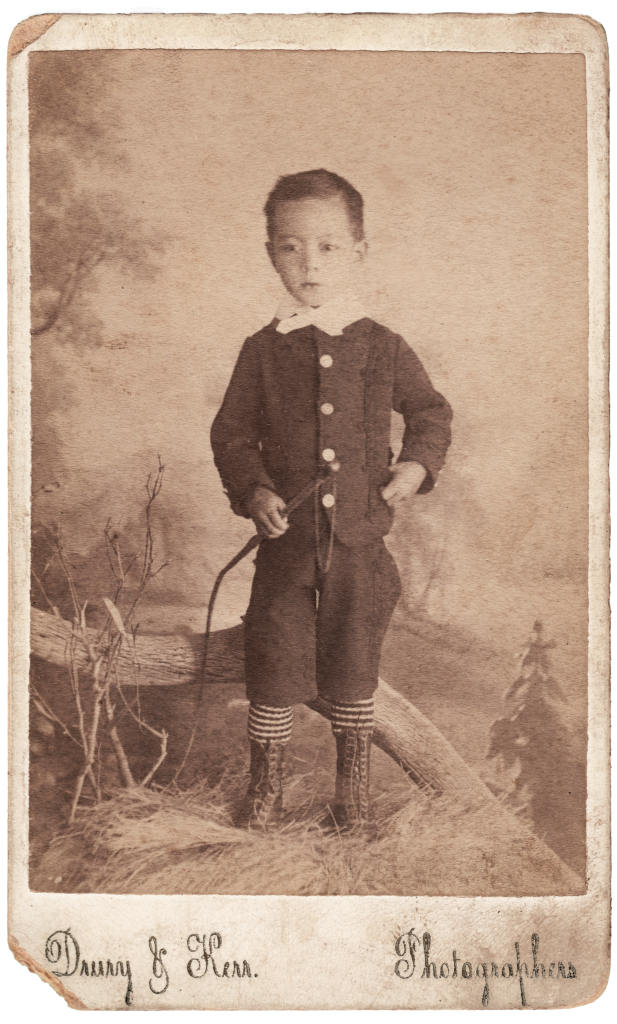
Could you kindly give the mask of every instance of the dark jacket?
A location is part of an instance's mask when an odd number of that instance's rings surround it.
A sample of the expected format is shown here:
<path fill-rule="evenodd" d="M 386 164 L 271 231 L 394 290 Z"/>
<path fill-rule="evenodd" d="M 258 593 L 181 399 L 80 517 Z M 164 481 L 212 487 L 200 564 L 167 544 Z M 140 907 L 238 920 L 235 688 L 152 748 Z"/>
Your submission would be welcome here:
<path fill-rule="evenodd" d="M 211 440 L 216 465 L 235 513 L 246 516 L 246 500 L 258 484 L 270 488 L 287 502 L 324 468 L 328 458 L 338 460 L 335 532 L 340 541 L 351 547 L 362 546 L 388 533 L 393 515 L 379 490 L 389 480 L 391 409 L 401 414 L 406 424 L 399 461 L 418 461 L 428 472 L 419 492 L 429 491 L 434 484 L 450 442 L 451 407 L 433 387 L 419 359 L 399 335 L 365 317 L 345 328 L 341 337 L 334 338 L 312 326 L 285 334 L 276 333 L 276 320 L 245 341 L 221 407 L 212 425 Z M 313 527 L 313 508 L 307 507 L 296 513 L 285 540 L 293 544 L 293 534 Z"/>

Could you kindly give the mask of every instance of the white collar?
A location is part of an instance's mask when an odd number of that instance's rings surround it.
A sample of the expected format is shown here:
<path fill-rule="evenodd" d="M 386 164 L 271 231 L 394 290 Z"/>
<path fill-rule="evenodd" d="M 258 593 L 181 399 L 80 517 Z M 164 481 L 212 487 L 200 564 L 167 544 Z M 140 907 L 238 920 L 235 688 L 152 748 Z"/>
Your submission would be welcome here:
<path fill-rule="evenodd" d="M 291 295 L 286 295 L 280 302 L 276 312 L 276 317 L 279 321 L 276 327 L 277 332 L 284 334 L 310 325 L 314 325 L 324 332 L 334 337 L 340 336 L 344 328 L 366 316 L 364 308 L 358 299 L 353 296 L 347 295 L 315 308 L 298 303 Z"/>

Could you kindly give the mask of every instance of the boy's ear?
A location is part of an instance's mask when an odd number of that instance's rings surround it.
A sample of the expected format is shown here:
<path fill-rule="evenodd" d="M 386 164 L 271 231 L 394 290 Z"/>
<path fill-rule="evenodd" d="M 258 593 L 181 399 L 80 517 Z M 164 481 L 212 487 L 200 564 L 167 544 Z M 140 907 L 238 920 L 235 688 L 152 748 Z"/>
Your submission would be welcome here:
<path fill-rule="evenodd" d="M 276 268 L 274 256 L 274 250 L 273 243 L 268 239 L 265 244 L 266 249 L 270 260 L 273 266 Z"/>

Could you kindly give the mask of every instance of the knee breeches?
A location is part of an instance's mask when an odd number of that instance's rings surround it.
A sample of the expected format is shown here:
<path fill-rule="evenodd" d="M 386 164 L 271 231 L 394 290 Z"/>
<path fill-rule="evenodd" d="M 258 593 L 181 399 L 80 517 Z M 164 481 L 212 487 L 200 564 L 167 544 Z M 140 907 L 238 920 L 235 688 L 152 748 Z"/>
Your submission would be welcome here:
<path fill-rule="evenodd" d="M 281 707 L 309 700 L 318 695 L 326 699 L 351 702 L 369 698 L 377 687 L 380 650 L 392 613 L 400 595 L 400 579 L 394 562 L 383 542 L 358 549 L 347 548 L 336 541 L 329 572 L 323 576 L 317 574 L 312 585 L 291 573 L 282 577 L 268 551 L 268 542 L 264 541 L 259 549 L 250 602 L 245 621 L 245 665 L 248 700 L 274 707 Z"/>

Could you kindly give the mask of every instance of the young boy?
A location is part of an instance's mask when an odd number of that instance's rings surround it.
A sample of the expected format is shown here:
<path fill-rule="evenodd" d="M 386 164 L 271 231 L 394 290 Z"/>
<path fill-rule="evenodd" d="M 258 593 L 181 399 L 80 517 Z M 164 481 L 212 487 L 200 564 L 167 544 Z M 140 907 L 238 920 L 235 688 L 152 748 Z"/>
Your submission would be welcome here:
<path fill-rule="evenodd" d="M 373 722 L 373 701 L 382 642 L 401 589 L 396 567 L 384 544 L 397 503 L 433 487 L 450 442 L 451 407 L 432 386 L 420 362 L 402 338 L 366 316 L 355 294 L 359 269 L 366 255 L 362 197 L 344 178 L 322 169 L 280 177 L 265 205 L 268 255 L 287 292 L 274 320 L 244 343 L 211 435 L 215 461 L 234 512 L 252 518 L 262 538 L 245 626 L 246 685 L 249 700 L 250 784 L 237 824 L 264 829 L 281 818 L 284 756 L 291 733 L 294 704 L 320 696 L 329 702 L 337 749 L 337 778 L 331 817 L 339 830 L 369 829 L 369 767 Z M 389 443 L 391 409 L 403 415 L 405 427 L 402 449 L 395 465 Z M 287 517 L 285 508 L 298 493 L 319 476 L 324 478 L 312 497 Z"/>

